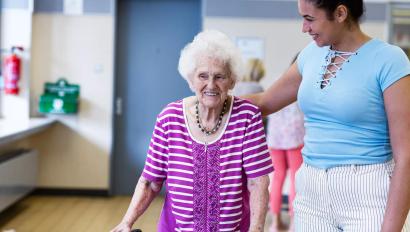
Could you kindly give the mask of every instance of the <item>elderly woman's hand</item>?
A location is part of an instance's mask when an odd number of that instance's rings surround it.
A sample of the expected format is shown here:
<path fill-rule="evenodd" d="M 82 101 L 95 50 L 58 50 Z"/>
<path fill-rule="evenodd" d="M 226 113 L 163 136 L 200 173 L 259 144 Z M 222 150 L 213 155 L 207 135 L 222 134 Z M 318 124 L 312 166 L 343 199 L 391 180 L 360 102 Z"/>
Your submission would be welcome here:
<path fill-rule="evenodd" d="M 115 227 L 115 228 L 110 231 L 111 232 L 130 232 L 131 230 L 131 225 L 128 224 L 130 223 L 127 223 L 124 221 L 122 222 Z"/>

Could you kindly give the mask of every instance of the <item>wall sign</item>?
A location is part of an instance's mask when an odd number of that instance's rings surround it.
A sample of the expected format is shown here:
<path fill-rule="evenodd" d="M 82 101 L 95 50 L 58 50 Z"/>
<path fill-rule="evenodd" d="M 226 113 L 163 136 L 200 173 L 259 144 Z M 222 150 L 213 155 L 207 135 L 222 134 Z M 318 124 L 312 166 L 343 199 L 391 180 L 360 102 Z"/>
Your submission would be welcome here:
<path fill-rule="evenodd" d="M 257 58 L 263 60 L 264 58 L 264 41 L 262 38 L 254 37 L 237 37 L 236 40 L 236 44 L 241 51 L 244 60 L 247 60 L 251 58 Z"/>

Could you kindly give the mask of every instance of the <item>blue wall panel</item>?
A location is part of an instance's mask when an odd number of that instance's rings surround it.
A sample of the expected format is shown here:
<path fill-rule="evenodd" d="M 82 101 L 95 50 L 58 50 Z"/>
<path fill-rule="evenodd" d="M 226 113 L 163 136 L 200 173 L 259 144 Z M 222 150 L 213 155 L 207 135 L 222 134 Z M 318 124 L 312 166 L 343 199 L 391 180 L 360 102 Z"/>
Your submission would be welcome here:
<path fill-rule="evenodd" d="M 52 13 L 56 13 L 63 12 L 63 0 L 35 0 L 34 3 L 34 12 L 39 12 L 44 13 L 42 12 Z"/>
<path fill-rule="evenodd" d="M 84 12 L 87 13 L 112 13 L 112 10 L 113 0 L 84 0 Z"/>
<path fill-rule="evenodd" d="M 93 13 L 112 13 L 113 4 L 115 0 L 83 0 L 83 10 L 84 14 Z M 62 0 L 34 0 L 34 12 L 39 13 L 63 13 L 64 1 Z"/>
<path fill-rule="evenodd" d="M 297 1 L 279 0 L 272 1 L 260 0 L 206 0 L 204 12 L 205 16 L 216 17 L 232 17 L 255 18 L 291 19 L 299 19 Z M 386 20 L 386 11 L 387 3 L 365 3 L 366 13 L 365 19 L 370 20 Z"/>
<path fill-rule="evenodd" d="M 230 17 L 253 18 L 295 19 L 300 19 L 297 8 L 297 1 L 279 0 L 274 1 L 258 0 L 203 0 L 203 15 L 213 17 Z M 114 0 L 83 0 L 84 14 L 103 13 L 112 13 L 113 11 Z M 63 13 L 63 0 L 34 0 L 34 12 L 49 13 Z M 386 20 L 387 14 L 386 9 L 387 3 L 368 3 L 366 5 L 366 14 L 364 18 L 367 20 L 374 20 L 378 21 Z M 1 3 L 1 8 L 29 8 L 29 0 L 3 0 Z"/>
<path fill-rule="evenodd" d="M 1 0 L 0 2 L 2 10 L 3 9 L 11 9 L 9 8 L 18 9 L 27 9 L 29 6 L 29 0 Z"/>

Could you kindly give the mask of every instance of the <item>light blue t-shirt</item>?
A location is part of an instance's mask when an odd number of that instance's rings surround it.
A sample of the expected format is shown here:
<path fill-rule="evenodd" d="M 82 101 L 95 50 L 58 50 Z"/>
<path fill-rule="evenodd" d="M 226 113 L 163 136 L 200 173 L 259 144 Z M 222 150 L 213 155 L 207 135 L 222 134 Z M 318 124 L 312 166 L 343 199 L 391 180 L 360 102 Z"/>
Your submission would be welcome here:
<path fill-rule="evenodd" d="M 398 47 L 389 44 L 377 39 L 372 39 L 357 50 L 357 54 L 350 56 L 349 61 L 344 63 L 329 85 L 321 90 L 319 82 L 322 78 L 322 69 L 326 67 L 325 59 L 329 51 L 329 46 L 319 47 L 313 42 L 301 51 L 297 59 L 298 70 L 302 76 L 302 81 L 298 93 L 298 102 L 305 116 L 305 145 L 302 151 L 305 162 L 312 166 L 325 169 L 337 166 L 353 164 L 371 164 L 380 163 L 390 160 L 392 156 L 387 118 L 384 104 L 383 91 L 398 80 L 410 74 L 410 63 L 404 52 Z"/>

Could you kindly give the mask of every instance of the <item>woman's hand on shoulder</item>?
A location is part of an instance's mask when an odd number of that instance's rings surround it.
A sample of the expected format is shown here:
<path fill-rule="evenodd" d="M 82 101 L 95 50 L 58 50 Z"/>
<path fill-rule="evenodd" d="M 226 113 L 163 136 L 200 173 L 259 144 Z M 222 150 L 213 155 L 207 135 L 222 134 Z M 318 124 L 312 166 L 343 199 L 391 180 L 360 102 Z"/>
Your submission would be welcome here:
<path fill-rule="evenodd" d="M 131 225 L 129 225 L 129 224 L 125 222 L 122 222 L 115 227 L 115 228 L 110 231 L 111 232 L 131 232 Z"/>
<path fill-rule="evenodd" d="M 263 115 L 266 116 L 279 110 L 293 102 L 297 100 L 297 93 L 302 80 L 302 78 L 297 67 L 297 63 L 293 63 L 291 67 L 276 80 L 267 90 L 261 93 L 251 95 L 241 96 L 241 97 L 251 101 L 251 102 L 259 107 Z"/>

